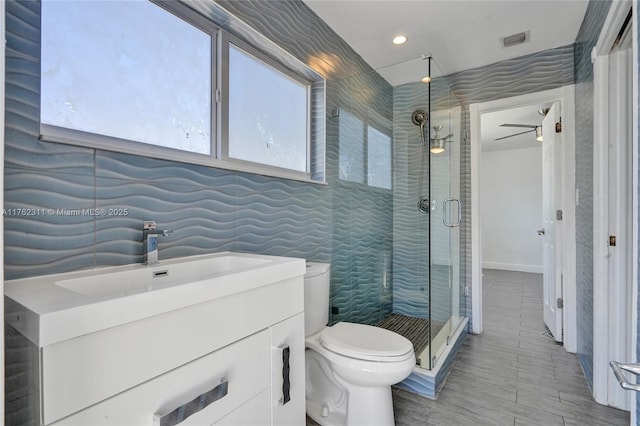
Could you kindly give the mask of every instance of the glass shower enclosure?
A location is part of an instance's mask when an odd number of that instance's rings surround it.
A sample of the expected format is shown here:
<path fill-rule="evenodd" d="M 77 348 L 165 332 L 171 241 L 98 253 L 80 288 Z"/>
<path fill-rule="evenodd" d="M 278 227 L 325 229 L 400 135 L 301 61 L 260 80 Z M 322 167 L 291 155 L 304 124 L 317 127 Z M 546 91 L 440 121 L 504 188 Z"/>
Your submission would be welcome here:
<path fill-rule="evenodd" d="M 376 73 L 361 73 L 338 81 L 328 88 L 340 100 L 330 108 L 327 136 L 338 141 L 328 145 L 329 173 L 338 177 L 330 188 L 334 218 L 331 290 L 331 323 L 346 321 L 375 325 L 398 332 L 413 343 L 419 369 L 432 370 L 443 359 L 455 333 L 462 323 L 466 306 L 461 276 L 460 233 L 462 222 L 460 196 L 460 160 L 464 126 L 461 106 L 431 57 L 423 58 L 425 69 L 433 69 L 436 76 L 426 83 L 419 81 L 391 87 Z"/>
<path fill-rule="evenodd" d="M 466 306 L 461 276 L 460 231 L 462 216 L 460 167 L 462 132 L 462 108 L 445 77 L 438 77 L 394 87 L 394 154 L 393 265 L 393 312 L 381 322 L 380 326 L 394 330 L 413 342 L 418 366 L 428 370 L 434 368 L 452 342 L 452 337 L 462 322 Z M 427 70 L 441 76 L 434 59 L 427 57 Z"/>

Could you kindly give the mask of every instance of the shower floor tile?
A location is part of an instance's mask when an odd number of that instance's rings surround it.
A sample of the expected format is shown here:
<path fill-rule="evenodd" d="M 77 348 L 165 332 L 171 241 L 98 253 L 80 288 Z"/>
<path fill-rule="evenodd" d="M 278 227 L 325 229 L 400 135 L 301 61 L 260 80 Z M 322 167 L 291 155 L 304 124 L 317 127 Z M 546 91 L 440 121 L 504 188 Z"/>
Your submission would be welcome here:
<path fill-rule="evenodd" d="M 412 342 L 417 359 L 429 344 L 430 335 L 431 336 L 435 337 L 445 324 L 437 321 L 431 321 L 427 319 L 392 313 L 376 325 L 379 327 L 384 328 L 397 333 L 403 336 Z M 431 326 L 431 335 L 428 330 Z"/>

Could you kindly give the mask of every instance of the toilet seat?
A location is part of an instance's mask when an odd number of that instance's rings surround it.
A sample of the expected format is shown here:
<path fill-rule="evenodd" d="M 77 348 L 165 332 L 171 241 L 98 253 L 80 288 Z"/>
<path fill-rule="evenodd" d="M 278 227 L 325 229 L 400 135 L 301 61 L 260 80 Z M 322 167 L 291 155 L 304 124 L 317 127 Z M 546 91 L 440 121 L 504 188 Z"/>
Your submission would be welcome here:
<path fill-rule="evenodd" d="M 326 327 L 318 335 L 321 346 L 335 353 L 357 359 L 382 362 L 401 362 L 413 357 L 413 346 L 409 340 L 398 334 L 388 330 L 368 325 L 344 322 L 340 322 L 330 327 Z"/>

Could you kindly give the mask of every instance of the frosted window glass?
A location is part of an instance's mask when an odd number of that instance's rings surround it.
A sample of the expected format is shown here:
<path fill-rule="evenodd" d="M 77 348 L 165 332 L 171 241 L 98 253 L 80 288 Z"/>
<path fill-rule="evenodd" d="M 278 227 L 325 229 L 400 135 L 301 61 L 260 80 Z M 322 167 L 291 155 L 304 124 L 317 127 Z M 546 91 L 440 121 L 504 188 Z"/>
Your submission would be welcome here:
<path fill-rule="evenodd" d="M 43 0 L 42 5 L 42 55 L 41 122 L 46 124 L 202 154 L 211 154 L 211 36 L 149 1 L 65 1 Z"/>
<path fill-rule="evenodd" d="M 387 189 L 391 189 L 392 164 L 391 143 L 391 138 L 370 126 L 368 128 L 368 176 L 367 181 L 368 185 Z"/>
<path fill-rule="evenodd" d="M 230 43 L 229 48 L 229 138 L 228 147 L 229 157 L 307 173 L 307 143 L 308 113 L 307 86 L 290 78 Z"/>
<path fill-rule="evenodd" d="M 339 117 L 339 178 L 343 180 L 360 183 L 364 183 L 364 138 L 365 134 L 364 129 L 364 123 L 358 118 L 344 110 L 340 110 Z"/>

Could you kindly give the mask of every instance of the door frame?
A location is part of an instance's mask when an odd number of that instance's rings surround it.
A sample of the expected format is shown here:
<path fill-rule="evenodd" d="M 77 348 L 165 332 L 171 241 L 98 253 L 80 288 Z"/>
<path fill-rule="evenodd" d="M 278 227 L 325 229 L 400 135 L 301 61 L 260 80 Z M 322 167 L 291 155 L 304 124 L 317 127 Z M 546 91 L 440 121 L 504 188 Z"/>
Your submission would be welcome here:
<path fill-rule="evenodd" d="M 608 214 L 607 195 L 609 182 L 608 169 L 609 109 L 609 53 L 632 6 L 631 1 L 613 1 L 597 42 L 591 53 L 594 77 L 593 167 L 593 329 L 593 396 L 597 403 L 610 405 L 608 391 L 612 373 L 609 367 L 609 345 L 615 345 L 619 337 L 616 332 L 617 322 L 609 316 L 609 293 L 621 289 L 609 285 L 607 261 Z M 634 148 L 632 163 L 632 184 L 635 188 L 632 192 L 632 251 L 631 255 L 632 275 L 632 300 L 631 319 L 630 354 L 632 362 L 636 360 L 637 300 L 637 249 L 638 243 L 637 216 L 637 144 L 637 100 L 634 94 L 633 119 L 632 125 L 635 136 L 631 142 Z M 635 425 L 635 397 L 630 396 L 632 421 Z M 633 66 L 634 70 L 633 88 L 637 89 L 637 66 Z M 636 45 L 637 32 L 631 34 L 633 45 Z M 596 321 L 597 318 L 607 318 L 607 321 Z M 637 56 L 633 55 L 633 61 L 637 61 Z"/>
<path fill-rule="evenodd" d="M 563 246 L 562 263 L 563 279 L 564 307 L 563 312 L 564 334 L 564 346 L 567 351 L 575 353 L 577 349 L 576 305 L 576 262 L 575 237 L 575 85 L 569 85 L 558 88 L 470 105 L 471 171 L 471 225 L 472 321 L 472 333 L 479 334 L 483 331 L 482 316 L 482 259 L 481 240 L 480 187 L 479 183 L 481 166 L 480 127 L 480 117 L 482 113 L 502 110 L 534 104 L 556 102 L 560 103 L 563 126 L 562 131 L 562 178 L 561 189 L 563 204 Z"/>

